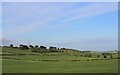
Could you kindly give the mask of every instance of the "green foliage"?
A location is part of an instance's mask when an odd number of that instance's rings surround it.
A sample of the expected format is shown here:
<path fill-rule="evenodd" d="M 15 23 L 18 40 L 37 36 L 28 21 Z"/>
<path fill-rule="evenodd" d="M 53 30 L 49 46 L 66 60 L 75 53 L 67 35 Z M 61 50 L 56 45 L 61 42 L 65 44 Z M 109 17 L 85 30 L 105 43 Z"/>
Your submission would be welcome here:
<path fill-rule="evenodd" d="M 10 47 L 13 48 L 13 44 L 10 44 Z"/>
<path fill-rule="evenodd" d="M 29 49 L 30 48 L 26 45 L 21 44 L 20 47 L 20 49 L 25 50 Z"/>

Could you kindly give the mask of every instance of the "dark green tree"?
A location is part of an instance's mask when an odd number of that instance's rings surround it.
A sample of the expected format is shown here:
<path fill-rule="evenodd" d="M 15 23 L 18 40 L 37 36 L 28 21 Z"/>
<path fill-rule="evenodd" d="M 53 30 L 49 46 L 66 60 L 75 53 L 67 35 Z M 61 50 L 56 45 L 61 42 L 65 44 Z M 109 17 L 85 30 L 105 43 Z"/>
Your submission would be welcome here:
<path fill-rule="evenodd" d="M 110 58 L 113 58 L 112 54 L 111 56 L 110 54 Z"/>
<path fill-rule="evenodd" d="M 49 49 L 50 52 L 57 52 L 58 51 L 56 47 L 50 46 Z"/>
<path fill-rule="evenodd" d="M 99 56 L 101 55 L 97 55 L 97 58 L 101 57 Z"/>
<path fill-rule="evenodd" d="M 34 46 L 33 45 L 29 45 L 30 48 L 34 48 Z"/>
<path fill-rule="evenodd" d="M 19 46 L 22 50 L 26 50 L 30 48 L 26 45 L 20 44 L 20 46 Z"/>
<path fill-rule="evenodd" d="M 35 48 L 38 48 L 40 46 L 36 45 L 35 44 Z"/>
<path fill-rule="evenodd" d="M 14 47 L 13 44 L 10 44 L 10 47 L 13 48 Z"/>
<path fill-rule="evenodd" d="M 40 48 L 40 52 L 50 52 L 46 50 L 48 49 L 44 46 L 40 46 L 39 50 Z"/>
<path fill-rule="evenodd" d="M 105 56 L 104 54 L 104 58 L 107 58 L 106 54 Z"/>

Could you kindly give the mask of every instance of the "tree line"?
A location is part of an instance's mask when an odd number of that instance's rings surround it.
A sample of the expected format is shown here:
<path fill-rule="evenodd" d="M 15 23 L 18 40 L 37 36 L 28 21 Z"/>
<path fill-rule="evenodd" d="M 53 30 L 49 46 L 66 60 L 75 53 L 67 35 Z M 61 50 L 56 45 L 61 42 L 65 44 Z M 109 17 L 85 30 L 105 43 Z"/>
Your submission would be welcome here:
<path fill-rule="evenodd" d="M 22 50 L 32 50 L 32 52 L 63 52 L 61 51 L 67 49 L 65 48 L 59 48 L 52 46 L 51 46 L 47 49 L 48 48 L 44 46 L 34 45 L 36 46 L 30 45 L 26 45 L 20 44 L 19 47 L 14 47 L 13 43 L 12 45 L 11 43 L 9 47 L 12 48 L 20 48 Z"/>
<path fill-rule="evenodd" d="M 69 51 L 67 50 L 77 51 L 75 50 L 64 48 L 59 48 L 51 46 L 47 49 L 48 48 L 44 46 L 34 45 L 36 46 L 31 45 L 27 45 L 21 44 L 17 47 L 12 44 L 11 43 L 9 47 L 12 48 L 18 48 L 22 50 L 29 50 L 33 52 L 45 53 L 50 52 L 64 52 Z M 99 57 L 103 56 L 103 58 L 108 58 L 109 55 L 109 58 L 113 58 L 112 54 L 110 53 L 101 53 L 101 55 L 97 55 L 97 58 L 101 58 Z M 87 54 L 81 55 L 79 56 L 84 57 L 93 57 L 92 54 L 90 54 L 87 50 Z M 79 51 L 77 52 L 86 53 L 86 51 L 85 51 Z M 3 47 L 7 47 L 9 46 L 5 46 Z M 67 51 L 65 51 L 65 50 L 66 50 Z"/>

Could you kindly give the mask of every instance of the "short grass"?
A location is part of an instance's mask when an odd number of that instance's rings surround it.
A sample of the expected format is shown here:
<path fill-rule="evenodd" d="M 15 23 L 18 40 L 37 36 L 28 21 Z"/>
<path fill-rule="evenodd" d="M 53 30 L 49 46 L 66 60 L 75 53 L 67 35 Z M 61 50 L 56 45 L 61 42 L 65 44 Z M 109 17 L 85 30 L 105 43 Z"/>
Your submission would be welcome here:
<path fill-rule="evenodd" d="M 45 62 L 29 61 L 25 61 L 9 60 L 3 60 L 3 73 L 117 73 L 118 71 L 117 65 L 118 66 L 117 60 L 102 60 L 92 61 L 88 61 L 72 62 Z"/>
<path fill-rule="evenodd" d="M 101 57 L 97 58 L 94 56 L 101 53 L 95 53 L 91 54 L 95 57 L 81 57 L 79 56 L 83 53 L 70 53 L 72 54 L 64 53 L 35 53 L 30 51 L 26 51 L 18 49 L 8 48 L 3 48 L 3 53 L 1 54 L 5 54 L 2 58 L 2 69 L 3 73 L 117 73 L 118 71 L 118 59 L 105 59 Z M 43 61 L 45 60 L 58 60 L 56 61 Z M 27 54 L 25 55 L 17 55 L 19 54 Z M 9 55 L 11 54 L 16 54 L 14 55 Z M 115 57 L 118 55 L 114 55 Z"/>

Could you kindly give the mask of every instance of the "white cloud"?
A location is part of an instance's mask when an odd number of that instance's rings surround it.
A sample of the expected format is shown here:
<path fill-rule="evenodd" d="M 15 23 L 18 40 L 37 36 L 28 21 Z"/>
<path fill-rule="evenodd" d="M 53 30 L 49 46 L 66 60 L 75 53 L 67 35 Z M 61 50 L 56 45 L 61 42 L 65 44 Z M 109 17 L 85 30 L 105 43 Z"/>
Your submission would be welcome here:
<path fill-rule="evenodd" d="M 45 25 L 44 23 L 37 23 L 39 22 L 35 23 L 36 22 L 32 23 L 31 23 L 27 25 L 23 25 L 17 26 L 10 28 L 6 29 L 8 30 L 3 30 L 3 34 L 6 36 L 14 35 L 18 34 L 16 35 L 23 33 L 28 33 L 29 35 L 29 32 L 35 31 L 35 30 L 43 28 Z M 6 33 L 6 31 L 7 31 L 7 32 Z"/>
<path fill-rule="evenodd" d="M 68 13 L 68 17 L 70 15 L 74 15 L 66 19 L 63 19 L 63 22 L 69 22 L 77 20 L 81 20 L 82 19 L 92 17 L 103 14 L 118 10 L 118 4 L 116 3 L 95 3 L 88 5 L 82 8 L 77 8 L 79 9 L 70 10 L 72 11 Z"/>
<path fill-rule="evenodd" d="M 54 27 L 54 25 L 50 25 L 50 22 L 59 21 L 59 24 L 56 23 L 55 25 L 56 27 L 54 28 L 60 27 L 61 25 L 63 26 L 71 24 L 71 22 L 78 20 L 95 16 L 100 15 L 102 14 L 111 12 L 117 10 L 117 3 L 94 3 L 84 6 L 79 7 L 81 8 L 73 8 L 67 11 L 64 11 L 67 9 L 75 5 L 74 3 L 43 3 L 37 3 L 34 7 L 31 2 L 30 6 L 29 3 L 25 4 L 19 3 L 18 5 L 17 3 L 14 5 L 9 5 L 12 7 L 6 8 L 9 6 L 5 5 L 4 6 L 5 10 L 4 14 L 11 14 L 8 17 L 4 19 L 7 24 L 12 26 L 8 27 L 10 28 L 4 28 L 4 32 L 5 36 L 20 34 L 22 34 L 35 31 L 37 30 L 46 29 L 50 27 Z M 15 9 L 19 9 L 20 10 L 15 10 Z M 13 16 L 9 17 L 11 15 Z M 24 6 L 25 5 L 27 6 Z M 62 20 L 59 20 L 60 19 Z"/>
<path fill-rule="evenodd" d="M 63 3 L 9 3 L 7 4 L 3 4 L 4 8 L 3 10 L 5 15 L 4 15 L 6 19 L 6 22 L 11 23 L 8 25 L 16 25 L 17 22 L 21 22 L 21 21 L 25 20 L 29 19 L 28 20 L 32 18 L 35 19 L 40 19 L 38 20 L 42 19 L 46 19 L 50 17 L 54 17 L 56 13 L 57 16 L 59 14 L 57 13 L 62 13 L 62 12 L 64 8 L 64 7 L 68 7 L 73 5 L 72 3 L 68 3 L 64 4 L 65 3 L 61 4 Z"/>

